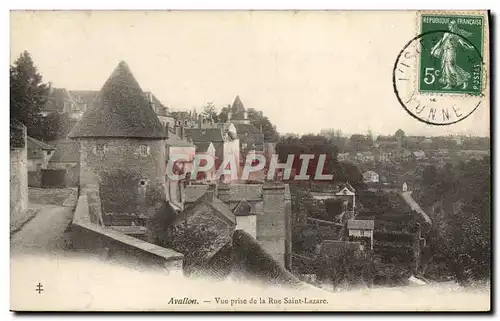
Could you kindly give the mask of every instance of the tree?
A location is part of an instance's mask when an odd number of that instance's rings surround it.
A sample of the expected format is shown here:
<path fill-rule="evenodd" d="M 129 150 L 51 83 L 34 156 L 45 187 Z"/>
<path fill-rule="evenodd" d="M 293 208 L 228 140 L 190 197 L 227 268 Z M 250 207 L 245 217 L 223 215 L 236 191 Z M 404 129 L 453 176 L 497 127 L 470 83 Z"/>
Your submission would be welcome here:
<path fill-rule="evenodd" d="M 66 113 L 61 114 L 59 113 L 52 113 L 41 118 L 38 127 L 33 128 L 31 136 L 35 138 L 39 139 L 43 141 L 47 141 L 65 138 L 69 133 L 78 120 L 72 118 Z"/>
<path fill-rule="evenodd" d="M 218 121 L 219 123 L 219 117 L 214 103 L 212 102 L 207 102 L 203 107 L 203 109 L 202 114 L 205 118 L 210 119 L 217 123 Z"/>
<path fill-rule="evenodd" d="M 263 115 L 263 113 L 256 110 L 252 108 L 247 109 L 248 116 L 250 123 L 260 130 L 261 130 L 264 135 L 264 140 L 268 142 L 277 142 L 279 139 L 279 135 L 276 128 L 271 122 L 268 117 Z"/>
<path fill-rule="evenodd" d="M 48 87 L 42 81 L 42 76 L 38 71 L 29 53 L 25 50 L 10 67 L 10 115 L 11 119 L 15 119 L 23 123 L 27 126 L 28 136 L 33 132 L 39 130 L 37 128 L 40 124 L 40 110 L 46 102 Z"/>
<path fill-rule="evenodd" d="M 294 161 L 293 168 L 296 174 L 299 174 L 302 166 L 302 161 L 299 157 L 303 154 L 313 154 L 314 158 L 309 161 L 306 174 L 310 176 L 310 180 L 314 180 L 320 155 L 326 155 L 324 166 L 322 173 L 325 174 L 331 174 L 337 161 L 338 148 L 327 138 L 321 135 L 304 135 L 299 138 L 291 136 L 282 137 L 276 146 L 276 151 L 278 155 L 280 162 L 286 162 L 289 155 L 294 155 Z"/>
<path fill-rule="evenodd" d="M 476 160 L 439 170 L 429 169 L 423 178 L 424 193 L 421 198 L 430 210 L 433 221 L 433 237 L 430 242 L 433 247 L 433 255 L 437 261 L 446 264 L 448 270 L 458 281 L 465 282 L 481 279 L 488 279 L 490 275 L 491 245 L 491 237 L 490 233 L 491 223 L 491 196 L 490 183 L 491 174 L 489 157 L 480 161 Z M 429 179 L 434 173 L 435 179 Z"/>

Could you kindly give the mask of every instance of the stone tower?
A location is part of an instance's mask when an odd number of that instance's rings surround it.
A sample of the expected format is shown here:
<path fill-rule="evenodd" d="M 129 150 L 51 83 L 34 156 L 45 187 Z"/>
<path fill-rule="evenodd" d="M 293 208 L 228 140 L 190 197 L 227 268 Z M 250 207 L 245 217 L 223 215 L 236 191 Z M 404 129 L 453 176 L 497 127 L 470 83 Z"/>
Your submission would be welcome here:
<path fill-rule="evenodd" d="M 236 97 L 230 110 L 232 111 L 231 118 L 231 122 L 241 124 L 250 124 L 250 120 L 248 119 L 248 115 L 246 110 L 239 96 L 240 95 L 236 96 Z"/>
<path fill-rule="evenodd" d="M 125 62 L 120 62 L 103 86 L 95 100 L 75 126 L 69 136 L 80 142 L 80 187 L 99 186 L 102 201 L 103 217 L 105 225 L 143 225 L 145 219 L 154 214 L 154 209 L 165 197 L 166 154 L 165 150 L 166 134 L 159 120 L 129 68 Z"/>

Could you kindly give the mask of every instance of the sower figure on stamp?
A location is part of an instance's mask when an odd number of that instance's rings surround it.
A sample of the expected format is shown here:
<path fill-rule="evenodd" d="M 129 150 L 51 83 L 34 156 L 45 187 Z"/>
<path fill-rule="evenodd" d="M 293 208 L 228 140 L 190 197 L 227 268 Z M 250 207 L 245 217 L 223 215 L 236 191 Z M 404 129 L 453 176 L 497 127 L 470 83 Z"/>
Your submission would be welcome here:
<path fill-rule="evenodd" d="M 467 49 L 474 49 L 474 47 L 463 40 L 459 35 L 466 37 L 470 36 L 473 33 L 470 33 L 457 27 L 456 21 L 451 21 L 449 24 L 449 30 L 454 33 L 450 33 L 446 32 L 431 50 L 431 55 L 437 58 L 441 58 L 441 76 L 439 80 L 444 85 L 443 89 L 451 89 L 456 86 L 462 86 L 463 89 L 466 89 L 468 85 L 468 81 L 471 76 L 470 73 L 464 70 L 456 64 L 456 56 L 457 46 L 460 45 Z"/>

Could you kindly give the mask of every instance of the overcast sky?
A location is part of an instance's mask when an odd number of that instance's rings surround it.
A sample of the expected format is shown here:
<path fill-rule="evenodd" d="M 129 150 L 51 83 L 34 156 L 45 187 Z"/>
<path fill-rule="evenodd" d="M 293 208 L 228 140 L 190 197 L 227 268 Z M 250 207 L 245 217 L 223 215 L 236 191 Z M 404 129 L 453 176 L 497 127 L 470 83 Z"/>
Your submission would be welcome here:
<path fill-rule="evenodd" d="M 121 59 L 127 62 L 143 89 L 152 91 L 163 103 L 173 110 L 200 109 L 206 101 L 213 101 L 218 107 L 230 104 L 238 94 L 246 107 L 262 110 L 278 128 L 279 132 L 312 133 L 324 128 L 340 129 L 345 133 L 366 133 L 369 128 L 376 134 L 394 133 L 400 127 L 408 134 L 439 135 L 467 133 L 485 136 L 489 134 L 489 105 L 485 104 L 468 119 L 450 126 L 431 126 L 414 120 L 399 104 L 392 89 L 392 68 L 397 55 L 401 49 L 416 33 L 415 13 L 409 12 L 255 12 L 83 12 L 15 12 L 11 14 L 11 63 L 24 49 L 30 52 L 45 81 L 51 81 L 54 86 L 75 90 L 98 90 Z"/>

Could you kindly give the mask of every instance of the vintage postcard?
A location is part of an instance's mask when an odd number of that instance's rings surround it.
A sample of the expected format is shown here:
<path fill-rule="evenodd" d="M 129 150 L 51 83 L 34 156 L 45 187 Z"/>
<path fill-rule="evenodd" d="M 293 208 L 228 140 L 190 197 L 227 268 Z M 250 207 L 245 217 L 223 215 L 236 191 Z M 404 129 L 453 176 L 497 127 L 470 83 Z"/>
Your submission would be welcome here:
<path fill-rule="evenodd" d="M 10 11 L 10 309 L 16 311 L 491 311 L 491 242 L 490 19 L 488 11 Z"/>

